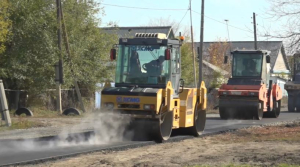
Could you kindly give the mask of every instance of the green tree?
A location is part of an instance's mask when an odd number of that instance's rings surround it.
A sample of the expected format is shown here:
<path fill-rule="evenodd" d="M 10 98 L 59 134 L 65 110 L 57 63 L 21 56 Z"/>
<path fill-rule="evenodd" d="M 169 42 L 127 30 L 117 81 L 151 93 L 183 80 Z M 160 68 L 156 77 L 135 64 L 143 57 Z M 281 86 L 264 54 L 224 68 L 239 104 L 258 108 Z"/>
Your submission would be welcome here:
<path fill-rule="evenodd" d="M 23 89 L 48 87 L 51 82 L 54 74 L 53 66 L 56 56 L 55 37 L 55 28 L 56 24 L 55 19 L 55 6 L 53 6 L 53 2 L 40 0 L 32 1 L 10 0 L 10 19 L 12 22 L 12 34 L 10 38 L 10 41 L 7 45 L 7 49 L 1 56 L 0 65 L 4 70 L 4 75 L 1 76 L 5 81 L 7 88 L 16 89 Z"/>
<path fill-rule="evenodd" d="M 194 84 L 193 66 L 193 61 L 192 48 L 190 43 L 186 42 L 184 42 L 181 48 L 181 66 L 182 72 L 181 70 L 181 75 L 185 82 L 185 85 L 188 86 L 193 86 Z M 196 63 L 196 66 L 198 67 L 198 63 Z M 198 77 L 198 73 L 196 76 Z M 197 69 L 198 71 L 198 68 L 195 68 Z"/>
<path fill-rule="evenodd" d="M 113 75 L 114 67 L 109 61 L 109 52 L 112 47 L 117 41 L 117 35 L 106 34 L 101 32 L 98 27 L 100 23 L 95 16 L 98 13 L 102 11 L 98 6 L 96 2 L 92 1 L 82 2 L 76 2 L 69 0 L 63 4 L 67 29 L 69 35 L 69 39 L 72 56 L 72 61 L 74 64 L 74 71 L 77 78 L 81 84 L 87 86 L 93 90 L 94 86 L 97 82 L 102 82 L 108 79 L 112 79 L 114 74 Z M 72 85 L 72 77 L 70 69 L 70 62 L 66 58 L 65 63 L 65 76 L 67 80 L 65 85 L 67 86 Z"/>
<path fill-rule="evenodd" d="M 224 75 L 223 77 L 221 73 L 217 71 L 213 71 L 212 74 L 212 78 L 213 78 L 211 83 L 210 86 L 212 88 L 218 88 L 223 84 L 222 82 L 224 79 Z"/>
<path fill-rule="evenodd" d="M 54 88 L 54 64 L 58 61 L 59 57 L 57 43 L 57 32 L 56 5 L 55 1 L 35 0 L 10 0 L 11 6 L 10 18 L 12 22 L 12 34 L 10 42 L 7 47 L 7 49 L 1 57 L 0 64 L 4 68 L 5 75 L 0 76 L 5 79 L 9 88 L 18 89 L 25 89 L 34 92 L 39 92 L 48 88 Z M 80 83 L 86 87 L 93 89 L 96 83 L 112 76 L 111 70 L 107 66 L 109 55 L 109 50 L 116 41 L 116 37 L 106 35 L 100 32 L 98 26 L 100 20 L 96 18 L 96 13 L 100 13 L 104 11 L 99 6 L 94 0 L 85 1 L 64 0 L 62 4 L 70 45 L 72 56 L 71 58 L 74 65 L 74 71 Z M 64 81 L 63 87 L 69 88 L 72 84 L 73 80 L 70 69 L 70 61 L 67 57 L 63 46 L 64 68 Z"/>
<path fill-rule="evenodd" d="M 10 31 L 9 30 L 11 25 L 11 21 L 9 19 L 9 14 L 8 10 L 9 8 L 9 4 L 7 0 L 1 0 L 0 7 L 0 54 L 4 52 L 5 50 L 5 46 L 4 44 L 6 43 L 7 39 L 8 36 Z"/>

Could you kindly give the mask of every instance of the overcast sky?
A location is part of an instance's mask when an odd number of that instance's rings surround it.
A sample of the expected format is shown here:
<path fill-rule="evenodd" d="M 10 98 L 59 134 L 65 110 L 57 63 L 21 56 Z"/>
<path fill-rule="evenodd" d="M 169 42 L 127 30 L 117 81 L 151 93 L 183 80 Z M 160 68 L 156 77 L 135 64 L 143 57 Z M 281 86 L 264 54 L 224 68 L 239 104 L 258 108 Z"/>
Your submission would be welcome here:
<path fill-rule="evenodd" d="M 205 0 L 205 16 L 204 37 L 204 41 L 215 41 L 219 39 L 226 40 L 228 39 L 227 29 L 225 19 L 230 20 L 228 21 L 229 27 L 229 36 L 231 41 L 250 41 L 254 40 L 252 19 L 253 11 L 257 14 L 256 18 L 257 22 L 258 40 L 280 40 L 278 39 L 269 39 L 262 37 L 266 29 L 267 30 L 272 32 L 280 29 L 281 22 L 274 22 L 274 20 L 268 18 L 269 16 L 265 13 L 270 9 L 271 3 L 267 0 Z M 102 22 L 101 26 L 104 27 L 111 21 L 117 22 L 119 27 L 126 26 L 140 26 L 147 25 L 149 21 L 161 18 L 167 18 L 180 22 L 182 27 L 190 27 L 190 15 L 187 11 L 189 4 L 189 0 L 97 0 L 98 2 L 102 2 L 102 7 L 104 7 L 105 15 L 101 16 Z M 199 41 L 200 37 L 200 22 L 201 0 L 192 0 L 192 9 L 194 12 L 192 13 L 194 30 L 195 37 L 195 41 Z M 183 9 L 181 10 L 155 10 L 137 9 L 139 8 L 173 9 Z M 137 7 L 135 8 L 131 8 L 112 6 L 111 5 L 125 6 L 130 7 Z"/>

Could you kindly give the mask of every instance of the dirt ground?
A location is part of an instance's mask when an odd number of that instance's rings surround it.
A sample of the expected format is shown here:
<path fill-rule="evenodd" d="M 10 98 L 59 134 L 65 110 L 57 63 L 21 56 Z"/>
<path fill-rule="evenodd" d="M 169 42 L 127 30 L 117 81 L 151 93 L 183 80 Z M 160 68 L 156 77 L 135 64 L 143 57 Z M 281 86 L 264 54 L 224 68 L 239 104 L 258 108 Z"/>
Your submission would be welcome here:
<path fill-rule="evenodd" d="M 121 151 L 111 152 L 98 152 L 60 160 L 36 165 L 34 166 L 53 166 L 57 167 L 74 166 L 132 166 L 136 167 L 165 166 L 238 166 L 242 165 L 257 166 L 279 166 L 300 165 L 300 122 L 290 124 L 278 126 L 258 127 L 248 129 L 244 129 L 233 132 L 212 136 L 185 140 L 178 142 L 159 144 Z"/>

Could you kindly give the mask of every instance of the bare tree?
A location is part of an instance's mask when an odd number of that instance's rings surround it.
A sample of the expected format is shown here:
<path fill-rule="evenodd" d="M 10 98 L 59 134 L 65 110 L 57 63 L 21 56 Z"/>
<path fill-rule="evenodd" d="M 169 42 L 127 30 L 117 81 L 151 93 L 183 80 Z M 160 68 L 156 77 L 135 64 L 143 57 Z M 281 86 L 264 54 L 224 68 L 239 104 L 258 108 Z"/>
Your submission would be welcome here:
<path fill-rule="evenodd" d="M 205 80 L 210 83 L 210 87 L 217 88 L 215 87 L 220 87 L 226 80 L 226 78 L 230 76 L 231 63 L 224 64 L 224 57 L 227 53 L 230 47 L 230 45 L 228 42 L 219 40 L 220 41 L 210 44 L 210 45 L 208 49 L 208 53 L 209 55 L 206 59 L 208 62 L 230 73 L 227 75 L 222 74 L 220 71 L 212 71 L 214 70 L 209 71 L 209 75 L 210 77 Z"/>
<path fill-rule="evenodd" d="M 300 50 L 300 0 L 269 0 L 272 5 L 271 8 L 267 14 L 277 21 L 284 21 L 283 30 L 279 32 L 274 32 L 277 34 L 269 34 L 269 32 L 267 32 L 265 36 L 267 36 L 277 38 L 286 39 L 288 44 L 287 48 L 289 52 L 293 53 L 299 50 Z"/>
<path fill-rule="evenodd" d="M 219 38 L 218 42 L 213 43 L 209 45 L 208 51 L 209 57 L 207 57 L 207 60 L 212 64 L 218 67 L 219 67 L 224 70 L 230 72 L 230 62 L 226 64 L 224 64 L 224 57 L 227 53 L 230 47 L 230 44 L 226 41 L 221 41 Z"/>
<path fill-rule="evenodd" d="M 175 35 L 179 35 L 178 34 L 180 31 L 183 36 L 191 37 L 189 36 L 191 36 L 190 29 L 189 27 L 185 25 L 184 27 L 180 22 L 179 22 L 175 20 L 171 20 L 170 16 L 166 18 L 161 17 L 161 18 L 150 19 L 147 25 L 148 26 L 171 26 L 173 31 Z M 194 35 L 195 37 L 195 34 Z"/>

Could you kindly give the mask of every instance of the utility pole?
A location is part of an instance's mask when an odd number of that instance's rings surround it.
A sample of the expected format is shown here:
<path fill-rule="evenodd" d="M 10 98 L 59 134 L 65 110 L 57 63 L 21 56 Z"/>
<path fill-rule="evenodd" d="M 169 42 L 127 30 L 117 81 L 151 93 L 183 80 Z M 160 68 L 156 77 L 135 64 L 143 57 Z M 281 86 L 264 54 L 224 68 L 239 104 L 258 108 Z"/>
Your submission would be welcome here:
<path fill-rule="evenodd" d="M 83 112 L 86 112 L 82 98 L 79 87 L 77 82 L 77 78 L 75 73 L 74 73 L 72 60 L 71 59 L 71 53 L 69 43 L 67 31 L 65 21 L 62 7 L 60 8 L 62 23 L 62 29 L 64 40 L 65 48 L 67 52 L 68 57 L 70 64 L 71 73 L 73 77 L 74 80 L 73 81 L 75 87 L 76 93 L 80 103 L 81 108 Z"/>
<path fill-rule="evenodd" d="M 254 47 L 256 51 L 257 49 L 257 41 L 256 28 L 256 16 L 254 12 L 253 14 L 253 18 L 254 32 Z"/>
<path fill-rule="evenodd" d="M 61 45 L 62 38 L 61 31 L 62 27 L 61 22 L 61 0 L 56 0 L 57 8 L 57 28 L 58 42 L 59 54 L 58 71 L 59 77 L 59 81 L 56 82 L 57 97 L 56 106 L 56 110 L 60 112 L 61 115 L 62 113 L 61 94 L 61 85 L 63 82 L 63 71 L 62 64 L 63 66 L 62 53 L 62 43 Z"/>
<path fill-rule="evenodd" d="M 198 87 L 202 86 L 201 85 L 202 79 L 203 81 L 202 72 L 203 72 L 202 69 L 202 65 L 203 61 L 202 63 L 203 57 L 202 59 L 203 55 L 202 57 L 203 51 L 203 37 L 204 33 L 203 35 L 204 25 L 204 0 L 202 0 L 201 11 L 201 24 L 200 28 L 201 26 L 200 31 L 200 42 L 199 57 L 199 80 Z"/>
<path fill-rule="evenodd" d="M 189 2 L 190 9 L 189 7 L 190 11 L 190 16 L 191 32 L 192 48 L 193 61 L 193 65 L 194 79 L 194 86 L 197 87 L 196 71 L 195 54 L 194 44 L 193 33 L 192 17 L 192 9 L 191 0 Z"/>
<path fill-rule="evenodd" d="M 230 47 L 230 51 L 231 53 L 231 48 L 230 37 L 229 33 L 228 22 L 230 20 L 225 19 L 224 21 L 225 21 L 227 26 L 228 40 Z"/>
<path fill-rule="evenodd" d="M 0 123 L 3 119 L 6 123 L 6 126 L 11 126 L 11 120 L 8 108 L 6 96 L 4 86 L 2 80 L 0 80 L 0 111 L 2 119 L 0 119 Z"/>

